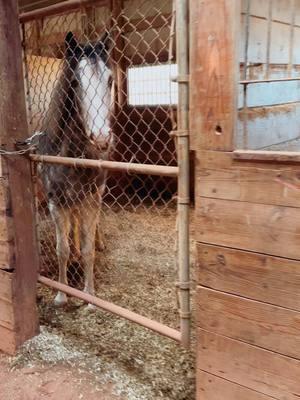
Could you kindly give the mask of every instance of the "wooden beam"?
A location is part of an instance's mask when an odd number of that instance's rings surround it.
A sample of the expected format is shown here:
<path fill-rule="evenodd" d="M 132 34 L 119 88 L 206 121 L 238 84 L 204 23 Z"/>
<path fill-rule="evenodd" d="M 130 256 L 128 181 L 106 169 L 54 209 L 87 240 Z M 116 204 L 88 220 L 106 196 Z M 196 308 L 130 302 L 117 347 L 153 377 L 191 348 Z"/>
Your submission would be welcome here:
<path fill-rule="evenodd" d="M 36 238 L 33 193 L 31 174 L 30 161 L 22 156 L 15 155 L 6 157 L 2 156 L 0 161 L 7 172 L 8 185 L 7 190 L 7 196 L 9 196 L 9 207 L 6 213 L 6 221 L 2 221 L 2 225 L 6 225 L 12 233 L 12 238 L 8 237 L 6 241 L 1 241 L 9 254 L 7 269 L 13 271 L 11 277 L 12 303 L 15 328 L 10 332 L 13 336 L 9 342 L 18 346 L 37 333 L 38 323 L 36 307 L 36 286 L 38 265 L 37 242 Z M 0 105 L 0 115 L 1 129 L 0 138 L 3 148 L 13 151 L 15 141 L 24 139 L 28 136 L 22 64 L 22 52 L 16 0 L 0 0 L 0 53 L 5 55 L 0 64 L 0 90 L 2 98 Z M 2 347 L 2 339 L 0 335 L 0 348 L 7 350 L 5 342 Z"/>
<path fill-rule="evenodd" d="M 266 162 L 271 161 L 269 162 L 288 163 L 300 163 L 300 152 L 284 151 L 279 151 L 245 150 L 237 150 L 232 153 L 233 158 L 236 160 L 258 162 L 263 161 L 261 162 Z"/>
<path fill-rule="evenodd" d="M 240 1 L 226 0 L 204 0 L 190 2 L 190 10 L 191 44 L 190 48 L 191 68 L 190 91 L 191 89 L 190 106 L 191 144 L 193 149 L 233 150 L 237 116 L 238 83 L 239 79 L 238 43 L 240 20 Z"/>
<path fill-rule="evenodd" d="M 109 0 L 68 0 L 58 3 L 51 4 L 47 6 L 30 11 L 19 14 L 19 19 L 21 23 L 23 23 L 38 19 L 76 10 L 80 9 L 82 7 L 86 6 L 90 6 L 94 4 L 101 5 L 107 5 Z"/>
<path fill-rule="evenodd" d="M 125 51 L 124 31 L 123 4 L 123 0 L 112 0 L 112 4 L 111 11 L 112 15 L 111 22 L 111 26 L 113 34 L 113 46 L 111 54 L 111 59 L 113 68 L 115 72 L 115 87 L 116 101 L 114 102 L 116 107 L 115 112 L 117 114 L 127 102 L 127 75 L 126 71 L 127 69 L 126 60 L 124 55 Z"/>

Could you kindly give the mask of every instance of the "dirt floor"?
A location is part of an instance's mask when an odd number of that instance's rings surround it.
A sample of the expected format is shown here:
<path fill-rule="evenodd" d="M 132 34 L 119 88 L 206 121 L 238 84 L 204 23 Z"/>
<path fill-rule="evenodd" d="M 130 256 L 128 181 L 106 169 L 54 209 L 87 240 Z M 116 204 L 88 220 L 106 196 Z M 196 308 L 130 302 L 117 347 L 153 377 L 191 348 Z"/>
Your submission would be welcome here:
<path fill-rule="evenodd" d="M 174 400 L 193 400 L 195 396 L 194 373 L 194 340 L 191 351 L 186 351 L 179 345 L 170 340 L 131 323 L 99 310 L 88 312 L 80 301 L 71 298 L 68 305 L 62 309 L 55 308 L 52 303 L 55 293 L 43 287 L 39 287 L 38 303 L 40 312 L 41 334 L 25 345 L 16 356 L 10 359 L 1 358 L 0 369 L 0 399 L 29 400 L 42 398 L 57 399 L 79 399 Z M 96 266 L 96 288 L 98 296 L 178 329 L 177 295 L 174 283 L 176 279 L 174 258 L 175 210 L 169 209 L 141 209 L 134 212 L 120 211 L 116 212 L 106 211 L 104 216 L 105 250 L 97 253 Z M 57 269 L 52 227 L 41 225 L 41 236 L 44 274 L 55 276 Z M 74 264 L 70 271 L 70 276 L 79 288 L 82 274 Z"/>
<path fill-rule="evenodd" d="M 78 400 L 82 399 L 95 400 L 120 400 L 126 397 L 114 395 L 114 385 L 110 382 L 100 384 L 95 379 L 94 375 L 79 368 L 70 368 L 70 365 L 57 363 L 51 366 L 46 364 L 15 369 L 11 360 L 0 354 L 0 400 L 37 400 L 41 399 L 54 400 Z"/>

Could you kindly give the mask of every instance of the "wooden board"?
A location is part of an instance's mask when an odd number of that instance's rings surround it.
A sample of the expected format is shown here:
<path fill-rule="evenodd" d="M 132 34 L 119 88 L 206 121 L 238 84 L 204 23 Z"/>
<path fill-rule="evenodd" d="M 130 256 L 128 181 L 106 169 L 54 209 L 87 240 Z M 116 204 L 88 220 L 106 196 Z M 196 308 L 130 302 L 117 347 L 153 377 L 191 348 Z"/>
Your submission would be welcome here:
<path fill-rule="evenodd" d="M 196 178 L 197 196 L 204 197 L 225 199 L 230 200 L 245 201 L 264 204 L 283 205 L 287 206 L 300 207 L 300 166 L 288 165 L 281 164 L 275 165 L 271 165 L 263 163 L 253 163 L 235 162 L 231 159 L 232 155 L 228 153 L 222 154 L 215 152 L 202 152 L 197 158 L 197 169 Z"/>
<path fill-rule="evenodd" d="M 8 183 L 7 179 L 1 177 L 1 171 L 0 174 L 0 212 L 8 210 L 10 205 L 9 202 Z M 1 167 L 1 162 L 0 165 Z"/>
<path fill-rule="evenodd" d="M 232 153 L 235 160 L 243 160 L 255 162 L 263 161 L 267 162 L 268 161 L 282 163 L 289 163 L 293 162 L 298 163 L 300 162 L 300 155 L 298 151 L 281 151 L 259 150 L 237 150 Z"/>
<path fill-rule="evenodd" d="M 6 212 L 7 211 L 0 211 L 0 242 L 9 242 L 13 241 L 14 237 L 13 220 L 11 216 L 9 215 L 10 211 Z"/>
<path fill-rule="evenodd" d="M 12 273 L 4 271 L 0 269 L 0 300 L 11 301 L 12 301 Z"/>
<path fill-rule="evenodd" d="M 203 371 L 197 371 L 197 393 L 196 400 L 264 400 L 275 399 L 270 397 L 244 387 L 213 375 L 207 373 Z"/>
<path fill-rule="evenodd" d="M 16 350 L 15 333 L 15 332 L 11 330 L 4 327 L 0 326 L 0 351 L 2 351 L 9 354 L 14 354 Z"/>
<path fill-rule="evenodd" d="M 15 326 L 14 322 L 13 301 L 13 295 L 12 291 L 13 281 L 14 274 L 8 272 L 0 270 L 0 326 L 13 330 L 14 326 Z"/>
<path fill-rule="evenodd" d="M 207 372 L 269 396 L 279 400 L 298 400 L 300 396 L 300 361 L 271 352 L 254 346 L 221 336 L 199 329 L 198 334 L 198 349 L 197 353 L 198 361 L 197 368 Z"/>
<path fill-rule="evenodd" d="M 191 33 L 190 52 L 191 56 L 190 113 L 191 137 L 192 149 L 233 150 L 233 140 L 237 117 L 237 101 L 239 73 L 238 56 L 239 51 L 238 46 L 240 15 L 240 2 L 234 2 L 230 0 L 204 0 L 190 2 L 190 29 Z"/>
<path fill-rule="evenodd" d="M 262 255 L 254 253 L 198 243 L 197 246 L 197 280 L 198 284 L 209 287 L 213 289 L 246 297 L 256 300 L 300 311 L 300 262 L 297 261 Z"/>
<path fill-rule="evenodd" d="M 14 257 L 15 257 L 14 253 L 15 249 L 13 243 L 14 242 L 10 242 L 4 241 L 0 243 L 0 270 L 2 269 L 9 270 L 14 268 Z"/>
<path fill-rule="evenodd" d="M 203 329 L 267 349 L 281 354 L 300 359 L 300 312 L 287 309 L 224 293 L 198 286 L 197 289 L 196 313 L 197 317 L 197 324 Z"/>
<path fill-rule="evenodd" d="M 9 261 L 13 261 L 8 267 L 14 269 L 14 273 L 12 285 L 13 292 L 15 329 L 15 343 L 19 345 L 36 334 L 38 323 L 36 305 L 36 288 L 38 264 L 38 260 L 34 206 L 33 191 L 31 179 L 31 169 L 30 160 L 20 155 L 11 156 L 7 157 L 1 157 L 0 162 L 4 165 L 7 172 L 11 204 L 9 209 L 11 213 L 6 215 L 6 225 L 13 228 L 13 238 L 14 248 L 11 252 L 9 248 L 10 243 L 2 243 L 8 254 Z M 16 141 L 22 140 L 28 136 L 25 98 L 22 65 L 22 52 L 17 5 L 17 1 L 1 2 L 0 13 L 0 54 L 5 54 L 0 65 L 0 90 L 2 97 L 0 104 L 0 117 L 1 125 L 0 140 L 7 150 L 14 150 Z"/>
<path fill-rule="evenodd" d="M 274 162 L 270 161 L 260 161 L 252 162 L 248 160 L 239 160 L 235 159 L 232 151 L 221 151 L 203 150 L 199 150 L 196 154 L 196 164 L 197 168 L 220 169 L 225 169 L 234 167 L 245 168 L 257 168 L 279 170 L 283 169 L 288 170 L 295 170 L 300 172 L 300 164 L 294 162 L 288 163 L 284 162 L 278 163 L 275 159 Z"/>
<path fill-rule="evenodd" d="M 258 204 L 244 202 L 213 199 L 201 198 L 196 207 L 196 219 L 195 228 L 197 241 L 239 249 L 243 249 L 273 255 L 295 259 L 300 259 L 300 214 L 297 208 Z"/>
<path fill-rule="evenodd" d="M 258 168 L 236 168 L 227 169 L 200 169 L 197 173 L 197 195 L 203 197 L 252 202 L 254 203 L 278 205 L 300 207 L 300 171 L 295 170 L 290 168 L 285 170 L 277 170 Z"/>
<path fill-rule="evenodd" d="M 11 301 L 4 300 L 0 299 L 0 326 L 13 330 L 15 326 L 14 313 L 13 305 Z"/>

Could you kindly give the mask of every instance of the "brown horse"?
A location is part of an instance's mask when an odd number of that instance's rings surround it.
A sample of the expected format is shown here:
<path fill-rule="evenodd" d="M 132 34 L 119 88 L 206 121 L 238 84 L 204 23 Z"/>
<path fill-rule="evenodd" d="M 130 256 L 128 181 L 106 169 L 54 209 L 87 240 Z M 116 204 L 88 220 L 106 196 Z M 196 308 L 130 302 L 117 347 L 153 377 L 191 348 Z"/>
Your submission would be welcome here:
<path fill-rule="evenodd" d="M 61 72 L 53 91 L 48 109 L 45 116 L 42 129 L 27 140 L 27 144 L 36 145 L 38 154 L 78 158 L 101 159 L 107 159 L 113 144 L 113 137 L 110 123 L 112 74 L 108 63 L 109 41 L 107 34 L 95 45 L 80 45 L 70 31 L 65 38 L 66 50 Z M 61 165 L 41 164 L 39 168 L 39 173 L 47 199 L 50 212 L 56 228 L 56 245 L 59 268 L 59 282 L 67 284 L 67 268 L 70 255 L 70 232 L 79 230 L 81 258 L 85 273 L 85 281 L 84 290 L 90 294 L 94 294 L 94 278 L 95 238 L 100 209 L 101 199 L 106 185 L 106 172 L 101 170 L 78 168 L 72 168 Z M 55 305 L 63 305 L 68 301 L 65 293 L 59 292 L 55 299 Z"/>

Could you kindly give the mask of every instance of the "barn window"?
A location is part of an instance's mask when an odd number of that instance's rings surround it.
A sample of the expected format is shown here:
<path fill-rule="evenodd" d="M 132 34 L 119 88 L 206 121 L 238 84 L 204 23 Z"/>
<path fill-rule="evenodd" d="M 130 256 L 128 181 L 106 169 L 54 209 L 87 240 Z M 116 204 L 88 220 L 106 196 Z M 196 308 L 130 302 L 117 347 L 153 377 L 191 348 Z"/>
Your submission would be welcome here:
<path fill-rule="evenodd" d="M 176 76 L 177 72 L 177 64 L 163 64 L 165 65 L 146 66 L 132 67 L 128 69 L 128 86 L 129 104 L 137 106 L 146 105 L 164 105 L 177 104 L 178 98 L 178 93 L 177 84 L 171 81 L 172 76 Z"/>

